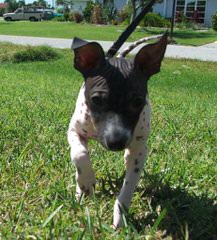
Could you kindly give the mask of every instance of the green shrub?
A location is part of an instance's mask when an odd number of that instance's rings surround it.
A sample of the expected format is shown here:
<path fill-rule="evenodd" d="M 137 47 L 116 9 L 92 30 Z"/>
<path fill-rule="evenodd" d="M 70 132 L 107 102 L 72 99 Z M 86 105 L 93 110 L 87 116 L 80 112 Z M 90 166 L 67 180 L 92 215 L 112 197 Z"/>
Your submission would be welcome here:
<path fill-rule="evenodd" d="M 65 21 L 69 21 L 69 17 L 70 13 L 67 11 L 65 11 L 64 14 L 64 19 Z"/>
<path fill-rule="evenodd" d="M 125 26 L 126 26 L 130 24 L 130 18 L 128 18 L 122 22 L 120 23 Z"/>
<path fill-rule="evenodd" d="M 91 22 L 95 24 L 102 24 L 103 22 L 103 10 L 101 5 L 100 4 L 96 4 L 93 8 L 93 11 L 91 17 Z"/>
<path fill-rule="evenodd" d="M 115 7 L 114 8 L 114 4 L 110 3 L 112 4 L 105 4 L 103 7 L 103 13 L 102 11 L 103 18 L 105 23 L 110 23 L 114 25 L 117 25 L 117 11 Z"/>
<path fill-rule="evenodd" d="M 63 22 L 65 21 L 64 16 L 57 16 L 53 18 L 52 21 Z"/>
<path fill-rule="evenodd" d="M 119 11 L 117 15 L 118 15 L 118 22 L 125 24 L 123 23 L 126 22 L 127 22 L 127 26 L 130 22 L 131 11 L 128 5 L 127 4 L 124 8 Z"/>
<path fill-rule="evenodd" d="M 16 52 L 13 56 L 13 62 L 20 63 L 20 62 L 39 61 L 46 61 L 54 59 L 57 59 L 59 56 L 59 52 L 58 54 L 53 48 L 45 46 L 42 46 L 38 47 L 27 47 L 26 49 L 19 51 Z"/>
<path fill-rule="evenodd" d="M 2 17 L 5 12 L 6 9 L 4 8 L 0 8 L 0 16 Z"/>
<path fill-rule="evenodd" d="M 212 27 L 216 32 L 217 30 L 217 11 L 212 17 Z"/>
<path fill-rule="evenodd" d="M 80 12 L 76 11 L 74 13 L 73 11 L 72 17 L 73 15 L 73 20 L 77 23 L 79 23 L 83 21 L 83 16 Z"/>
<path fill-rule="evenodd" d="M 187 18 L 184 13 L 183 11 L 177 11 L 176 14 L 176 22 L 179 23 L 184 23 L 188 22 Z"/>
<path fill-rule="evenodd" d="M 70 12 L 69 15 L 69 21 L 72 22 L 74 21 L 74 12 Z"/>
<path fill-rule="evenodd" d="M 118 24 L 117 20 L 111 20 L 111 24 L 114 25 L 118 25 Z"/>
<path fill-rule="evenodd" d="M 86 22 L 91 22 L 91 18 L 94 6 L 95 6 L 95 3 L 92 1 L 88 1 L 84 10 L 83 11 L 83 16 Z"/>
<path fill-rule="evenodd" d="M 148 13 L 144 18 L 143 22 L 140 24 L 143 26 L 160 27 L 169 27 L 170 25 L 170 24 L 169 20 L 166 19 L 159 15 L 160 14 L 154 13 Z"/>

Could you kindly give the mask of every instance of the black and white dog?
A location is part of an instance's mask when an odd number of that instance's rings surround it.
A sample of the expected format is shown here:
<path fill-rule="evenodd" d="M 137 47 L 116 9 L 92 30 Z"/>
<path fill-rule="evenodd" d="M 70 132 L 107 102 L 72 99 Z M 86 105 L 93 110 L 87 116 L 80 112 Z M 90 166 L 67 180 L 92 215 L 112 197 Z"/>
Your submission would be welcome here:
<path fill-rule="evenodd" d="M 114 207 L 113 225 L 115 228 L 123 225 L 121 214 L 122 209 L 129 208 L 133 194 L 141 174 L 147 155 L 147 141 L 150 130 L 150 106 L 147 87 L 148 81 L 152 75 L 158 73 L 163 59 L 167 44 L 167 33 L 156 43 L 147 45 L 140 49 L 135 58 L 131 59 L 112 57 L 106 57 L 102 48 L 97 42 L 89 42 L 76 38 L 74 39 L 72 47 L 74 51 L 74 67 L 84 76 L 84 83 L 80 90 L 74 113 L 71 120 L 68 132 L 68 141 L 71 147 L 71 158 L 75 165 L 76 169 L 76 178 L 77 182 L 76 193 L 78 200 L 82 194 L 91 195 L 94 189 L 96 181 L 89 157 L 87 143 L 88 139 L 92 138 L 97 140 L 107 149 L 113 151 L 119 151 L 125 149 L 124 159 L 126 166 L 126 175 L 120 192 L 116 200 Z"/>

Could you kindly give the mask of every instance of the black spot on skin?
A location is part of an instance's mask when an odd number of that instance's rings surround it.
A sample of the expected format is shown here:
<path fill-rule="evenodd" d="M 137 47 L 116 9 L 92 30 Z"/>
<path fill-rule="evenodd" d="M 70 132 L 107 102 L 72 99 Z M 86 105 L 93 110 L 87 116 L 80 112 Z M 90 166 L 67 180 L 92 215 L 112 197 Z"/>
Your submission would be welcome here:
<path fill-rule="evenodd" d="M 128 183 L 128 181 L 126 181 L 125 184 L 126 186 Z"/>
<path fill-rule="evenodd" d="M 135 165 L 139 164 L 138 163 L 138 159 L 135 159 Z"/>
<path fill-rule="evenodd" d="M 140 169 L 139 168 L 135 168 L 134 171 L 136 173 L 138 173 Z"/>
<path fill-rule="evenodd" d="M 77 168 L 78 175 L 81 175 L 81 169 L 79 168 Z"/>
<path fill-rule="evenodd" d="M 139 156 L 142 156 L 142 153 L 140 151 Z"/>
<path fill-rule="evenodd" d="M 84 129 L 81 130 L 86 134 L 88 132 Z"/>

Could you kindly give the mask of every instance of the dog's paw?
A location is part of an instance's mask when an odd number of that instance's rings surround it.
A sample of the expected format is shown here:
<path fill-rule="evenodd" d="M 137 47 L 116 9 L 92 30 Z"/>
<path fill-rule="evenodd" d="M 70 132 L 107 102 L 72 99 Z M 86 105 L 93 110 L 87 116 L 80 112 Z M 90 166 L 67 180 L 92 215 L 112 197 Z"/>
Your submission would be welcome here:
<path fill-rule="evenodd" d="M 95 188 L 96 180 L 94 173 L 91 170 L 90 172 L 81 174 L 75 174 L 77 175 L 76 178 L 77 183 L 76 190 L 76 196 L 77 200 L 81 200 L 80 199 L 83 193 L 84 194 L 87 196 L 92 195 Z"/>
<path fill-rule="evenodd" d="M 123 214 L 122 211 L 123 213 L 123 208 L 122 204 L 118 201 L 118 198 L 115 202 L 114 206 L 113 219 L 113 228 L 116 229 L 124 226 L 122 215 Z"/>

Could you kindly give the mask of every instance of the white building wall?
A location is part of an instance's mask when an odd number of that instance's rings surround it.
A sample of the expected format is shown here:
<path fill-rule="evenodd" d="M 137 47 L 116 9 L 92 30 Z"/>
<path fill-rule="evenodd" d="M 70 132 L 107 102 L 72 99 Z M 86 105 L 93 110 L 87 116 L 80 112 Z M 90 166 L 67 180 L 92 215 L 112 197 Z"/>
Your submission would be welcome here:
<path fill-rule="evenodd" d="M 170 18 L 172 16 L 172 12 L 173 0 L 165 0 L 161 3 L 156 3 L 153 7 L 153 12 L 159 13 L 162 16 L 167 17 L 165 18 Z"/>
<path fill-rule="evenodd" d="M 205 21 L 205 25 L 209 27 L 211 26 L 211 20 L 213 14 L 214 16 L 214 14 L 217 10 L 217 0 L 207 0 L 206 8 Z"/>
<path fill-rule="evenodd" d="M 155 4 L 153 7 L 153 12 L 158 13 L 162 16 L 164 16 L 164 5 L 166 0 L 163 1 L 165 2 Z"/>
<path fill-rule="evenodd" d="M 123 8 L 127 3 L 127 1 L 125 0 L 114 0 L 114 4 L 116 9 L 119 10 L 123 9 Z"/>
<path fill-rule="evenodd" d="M 166 0 L 167 4 L 166 11 L 166 16 L 164 17 L 171 18 L 172 16 L 172 12 L 173 4 L 173 0 Z"/>
<path fill-rule="evenodd" d="M 81 1 L 77 0 L 79 1 L 74 1 L 72 6 L 71 9 L 71 10 L 76 11 L 82 12 L 86 6 L 87 1 Z"/>

